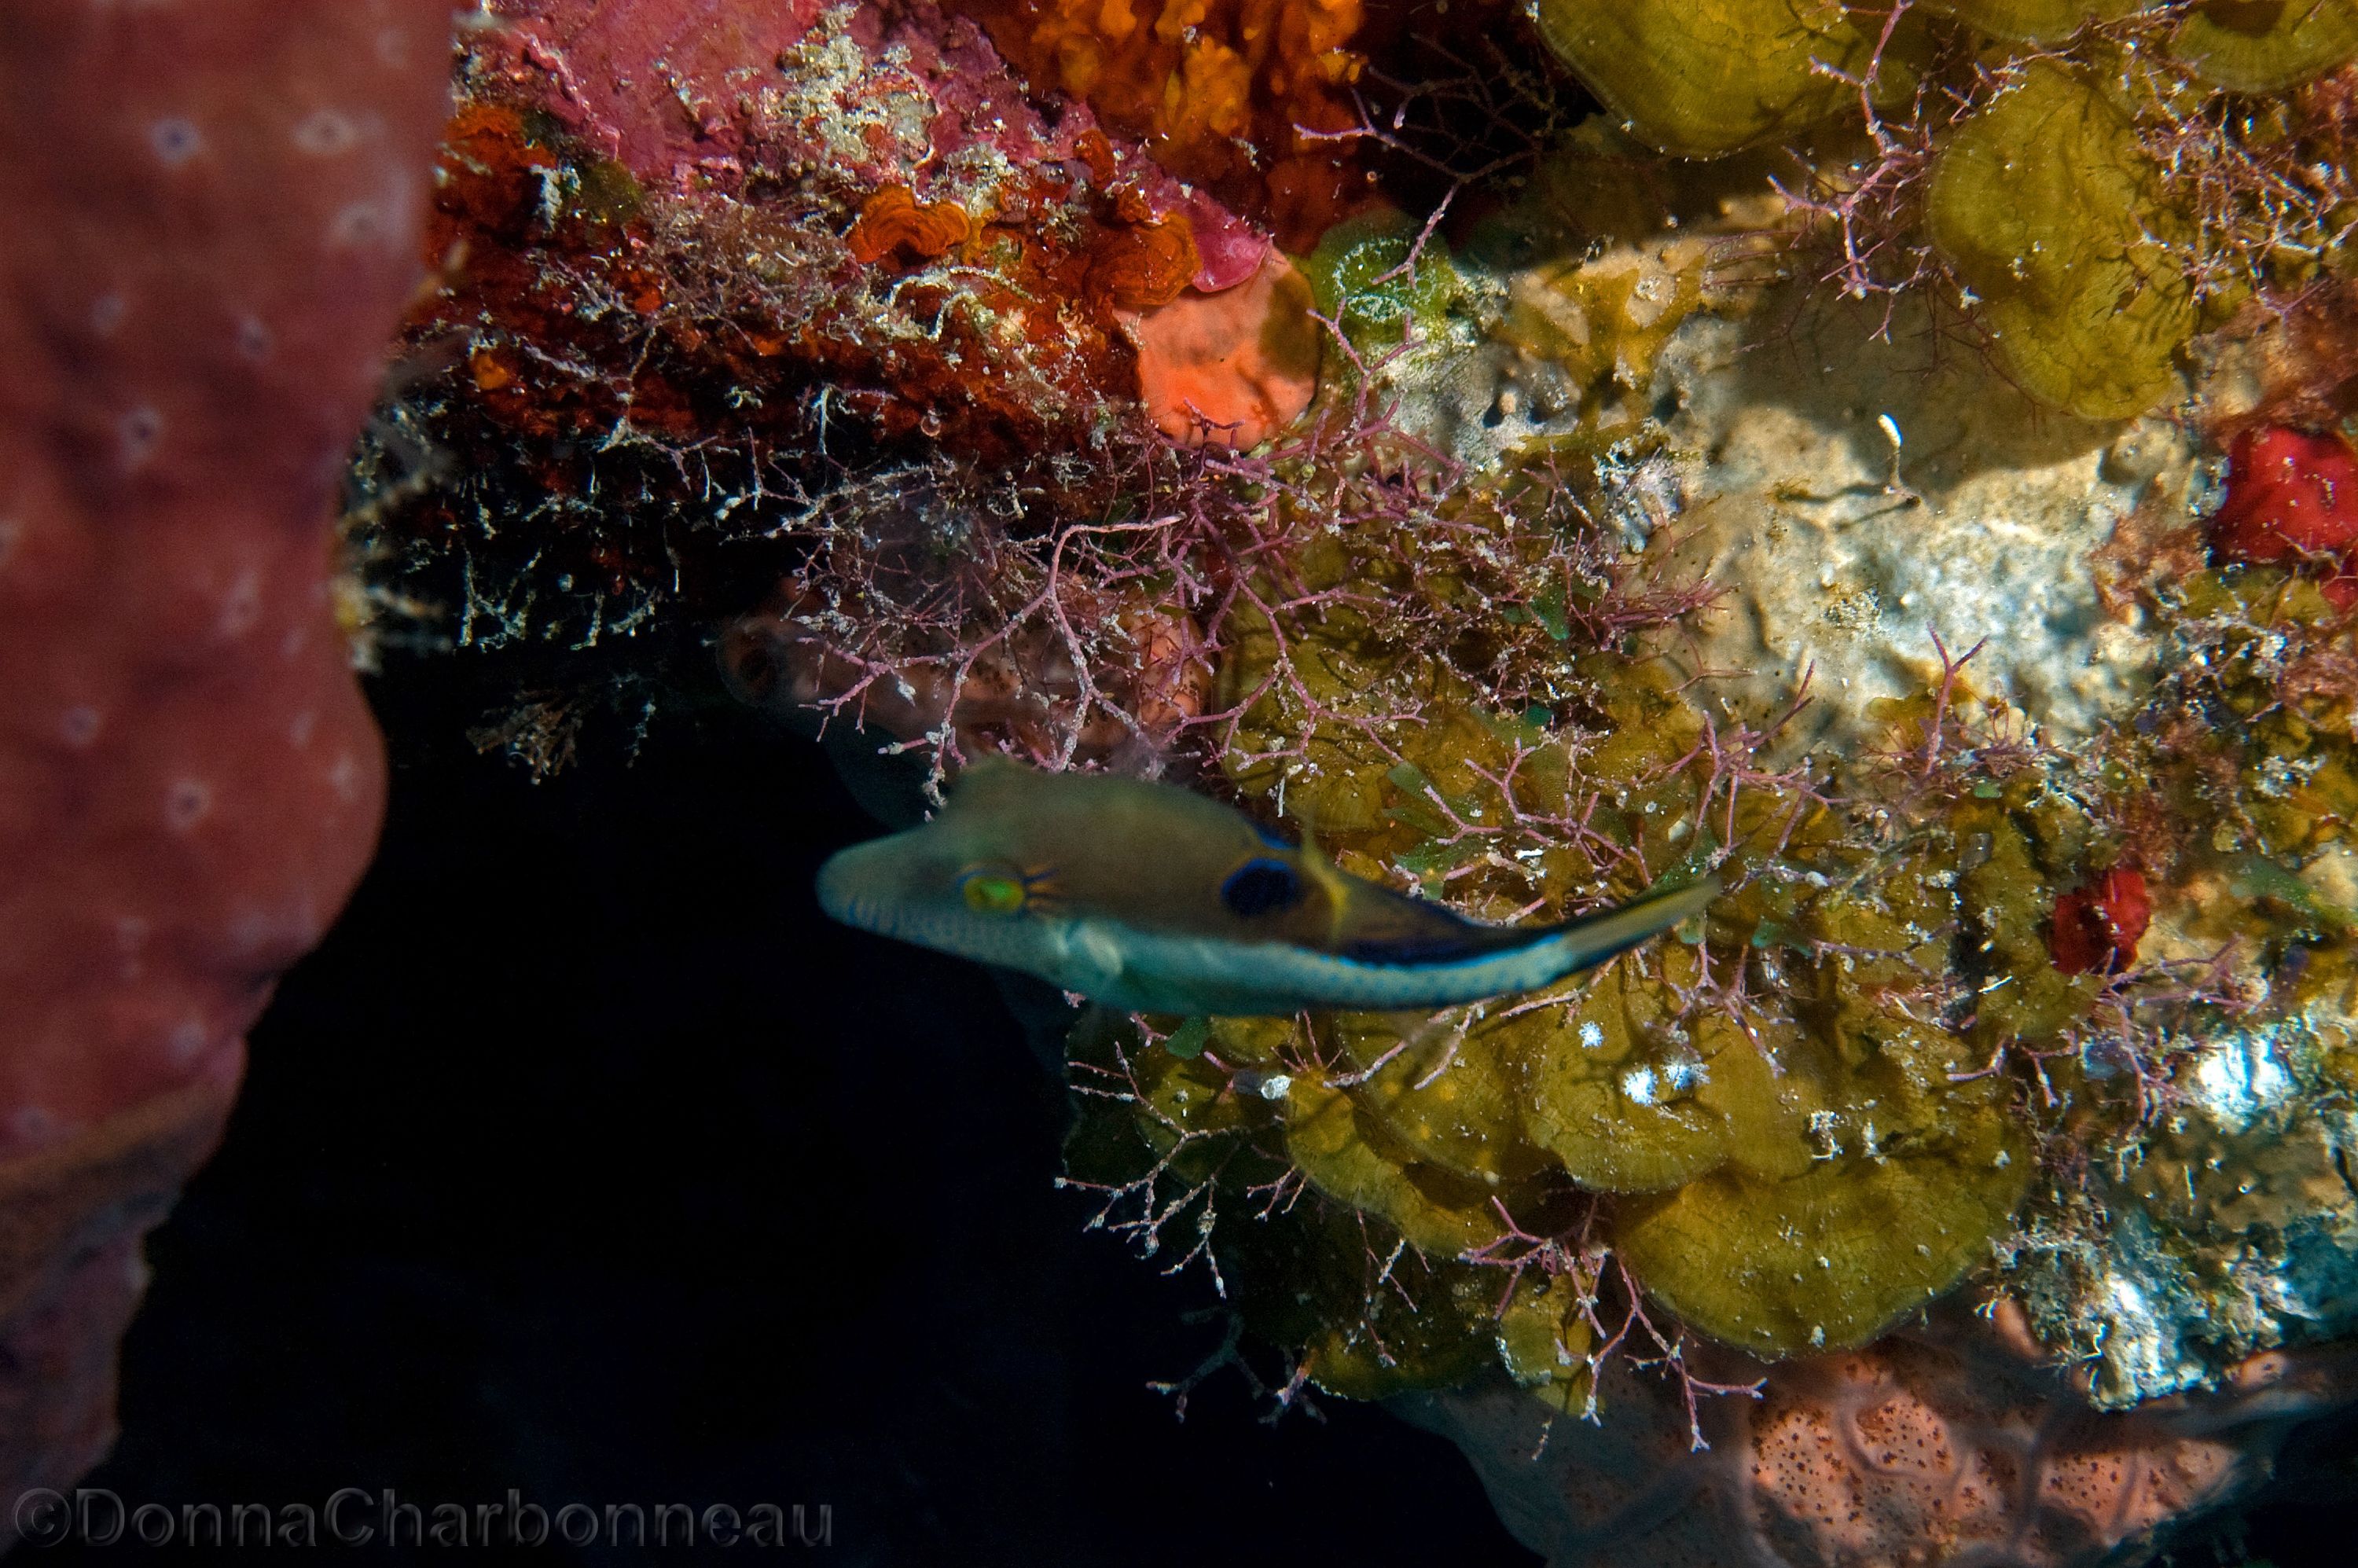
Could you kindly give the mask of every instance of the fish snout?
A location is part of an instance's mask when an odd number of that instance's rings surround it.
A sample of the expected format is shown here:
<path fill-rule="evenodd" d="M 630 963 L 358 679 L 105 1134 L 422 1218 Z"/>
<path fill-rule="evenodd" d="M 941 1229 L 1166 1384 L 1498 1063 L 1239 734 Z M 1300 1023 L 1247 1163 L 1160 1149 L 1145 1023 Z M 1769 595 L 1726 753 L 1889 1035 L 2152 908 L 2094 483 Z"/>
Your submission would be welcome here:
<path fill-rule="evenodd" d="M 822 866 L 816 880 L 816 894 L 823 912 L 839 923 L 881 935 L 892 935 L 893 900 L 874 842 L 849 847 L 832 855 Z"/>

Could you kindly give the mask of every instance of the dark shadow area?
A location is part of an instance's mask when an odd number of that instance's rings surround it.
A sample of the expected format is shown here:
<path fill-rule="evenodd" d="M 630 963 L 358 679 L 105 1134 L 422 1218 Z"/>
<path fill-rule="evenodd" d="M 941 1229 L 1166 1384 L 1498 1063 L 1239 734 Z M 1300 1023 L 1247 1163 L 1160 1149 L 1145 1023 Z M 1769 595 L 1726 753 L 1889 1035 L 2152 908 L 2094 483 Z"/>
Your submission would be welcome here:
<path fill-rule="evenodd" d="M 1891 414 L 1905 432 L 1903 478 L 1938 501 L 1950 489 L 1996 469 L 2033 470 L 2070 461 L 2107 446 L 2126 427 L 2126 422 L 2089 419 L 2041 406 L 2012 385 L 1988 349 L 1953 312 L 1915 294 L 1898 300 L 1847 300 L 1794 287 L 1772 290 L 1746 335 L 1747 349 L 1733 362 L 1736 374 L 1715 393 L 1733 406 L 1779 407 L 1827 433 L 1837 433 L 1862 471 L 1881 477 L 1888 472 L 1892 452 L 1877 416 Z"/>
<path fill-rule="evenodd" d="M 733 710 L 660 730 L 636 766 L 602 753 L 543 786 L 461 739 L 492 698 L 457 662 L 406 667 L 375 692 L 395 755 L 394 807 L 382 854 L 345 920 L 286 985 L 254 1039 L 252 1072 L 225 1146 L 149 1247 L 156 1278 L 126 1346 L 121 1444 L 92 1484 L 135 1503 L 324 1503 L 342 1487 L 368 1495 L 343 1518 L 382 1530 L 382 1501 L 568 1504 L 803 1505 L 806 1532 L 832 1530 L 827 1561 L 892 1564 L 1526 1564 L 1453 1448 L 1374 1410 L 1329 1402 L 1325 1424 L 1297 1414 L 1269 1426 L 1233 1375 L 1199 1389 L 1184 1424 L 1147 1381 L 1187 1373 L 1219 1336 L 1184 1315 L 1211 1299 L 1201 1277 L 1174 1281 L 1082 1228 L 1087 1205 L 1053 1186 L 1064 1108 L 983 970 L 827 924 L 808 891 L 823 854 L 873 831 L 812 746 Z M 705 1543 L 692 1552 L 558 1551 L 563 1561 L 742 1560 Z M 383 1561 L 444 1556 L 380 1538 L 357 1555 Z M 150 1560 L 129 1545 L 56 1555 Z"/>

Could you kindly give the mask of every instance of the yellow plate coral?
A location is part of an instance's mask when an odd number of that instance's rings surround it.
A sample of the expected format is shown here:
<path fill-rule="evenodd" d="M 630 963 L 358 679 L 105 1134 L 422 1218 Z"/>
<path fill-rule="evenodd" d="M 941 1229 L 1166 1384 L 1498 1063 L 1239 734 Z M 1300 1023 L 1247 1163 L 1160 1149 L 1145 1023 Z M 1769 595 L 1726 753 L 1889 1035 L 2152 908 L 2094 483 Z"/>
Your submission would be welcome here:
<path fill-rule="evenodd" d="M 2139 0 L 1927 0 L 1926 8 L 1955 18 L 2001 38 L 2042 43 L 2066 39 L 2088 23 L 2113 21 L 2147 7 Z"/>
<path fill-rule="evenodd" d="M 2201 77 L 2233 92 L 2253 93 L 2277 92 L 2314 78 L 2358 56 L 2358 4 L 2351 0 L 2212 0 L 2190 12 L 2171 38 L 2171 53 Z"/>
<path fill-rule="evenodd" d="M 2085 74 L 2042 60 L 2025 69 L 2020 81 L 1963 124 L 1942 154 L 1930 189 L 1927 216 L 1932 240 L 1980 302 L 1982 319 L 2008 371 L 2027 393 L 2052 406 L 2092 417 L 2132 417 L 2165 400 L 2180 386 L 2173 358 L 2195 330 L 2192 290 L 2175 246 L 2178 227 L 2163 197 L 2159 170 L 2139 144 L 2130 119 Z"/>
<path fill-rule="evenodd" d="M 1545 41 L 1636 135 L 1662 151 L 1691 157 L 1717 157 L 1802 129 L 1833 113 L 1857 92 L 1850 82 L 1866 71 L 1876 38 L 1852 23 L 1842 5 L 1828 0 L 1540 0 L 1534 14 Z"/>

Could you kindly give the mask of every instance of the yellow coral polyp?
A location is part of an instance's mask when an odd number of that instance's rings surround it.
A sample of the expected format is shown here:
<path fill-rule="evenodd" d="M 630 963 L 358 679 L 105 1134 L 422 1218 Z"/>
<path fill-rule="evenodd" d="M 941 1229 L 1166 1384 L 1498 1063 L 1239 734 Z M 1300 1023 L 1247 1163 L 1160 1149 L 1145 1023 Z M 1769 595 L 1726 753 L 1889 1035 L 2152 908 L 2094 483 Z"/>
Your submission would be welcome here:
<path fill-rule="evenodd" d="M 1547 43 L 1633 134 L 1661 151 L 1689 157 L 1715 157 L 1800 131 L 1856 99 L 1855 81 L 1871 65 L 1876 38 L 1852 22 L 1837 0 L 1536 0 L 1534 16 Z"/>
<path fill-rule="evenodd" d="M 2057 407 L 2096 419 L 2135 416 L 2166 400 L 2180 384 L 2173 362 L 2195 327 L 2192 288 L 2177 243 L 2184 225 L 2169 206 L 2159 169 L 2139 143 L 2131 121 L 2092 80 L 2075 70 L 2042 60 L 2027 67 L 2020 81 L 1961 125 L 1940 156 L 1928 197 L 1927 220 L 1932 240 L 1979 303 L 1980 317 L 2011 377 L 2031 396 Z"/>
<path fill-rule="evenodd" d="M 2316 78 L 2358 56 L 2358 0 L 2212 0 L 2190 11 L 2171 36 L 2171 54 L 2201 78 L 2233 92 L 2255 94 L 2279 92 Z"/>

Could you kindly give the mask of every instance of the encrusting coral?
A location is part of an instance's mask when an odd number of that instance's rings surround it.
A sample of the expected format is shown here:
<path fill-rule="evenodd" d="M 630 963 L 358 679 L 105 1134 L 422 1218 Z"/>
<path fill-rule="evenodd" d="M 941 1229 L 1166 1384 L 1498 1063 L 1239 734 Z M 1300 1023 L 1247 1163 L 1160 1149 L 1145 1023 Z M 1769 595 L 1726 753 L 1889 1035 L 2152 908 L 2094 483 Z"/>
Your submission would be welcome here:
<path fill-rule="evenodd" d="M 2189 9 L 2169 34 L 2169 53 L 2200 78 L 2235 92 L 2258 94 L 2280 92 L 2318 77 L 2358 55 L 2358 8 L 2345 0 L 2315 0 L 2300 5 L 2253 5 L 2234 0 L 2208 0 Z"/>
<path fill-rule="evenodd" d="M 1714 0 L 1702 6 L 1664 0 L 1606 5 L 1599 0 L 1544 0 L 1534 8 L 1541 35 L 1635 136 L 1663 152 L 1684 157 L 1713 157 L 1803 132 L 1841 108 L 1877 58 L 1877 37 L 1835 0 Z"/>
<path fill-rule="evenodd" d="M 2041 62 L 1958 126 L 1938 157 L 1926 199 L 1928 232 L 1963 286 L 1977 297 L 1976 310 L 2022 389 L 2046 403 L 2093 417 L 2134 416 L 2165 399 L 2178 384 L 2173 358 L 2194 331 L 2192 289 L 2181 265 L 2186 228 L 2164 201 L 2161 168 L 2138 142 L 2134 124 L 2094 82 L 2067 69 Z"/>

